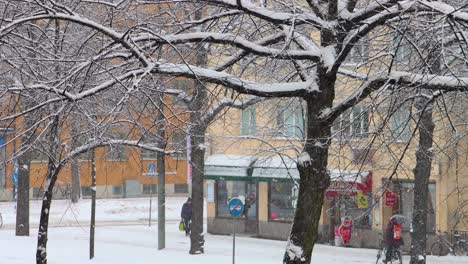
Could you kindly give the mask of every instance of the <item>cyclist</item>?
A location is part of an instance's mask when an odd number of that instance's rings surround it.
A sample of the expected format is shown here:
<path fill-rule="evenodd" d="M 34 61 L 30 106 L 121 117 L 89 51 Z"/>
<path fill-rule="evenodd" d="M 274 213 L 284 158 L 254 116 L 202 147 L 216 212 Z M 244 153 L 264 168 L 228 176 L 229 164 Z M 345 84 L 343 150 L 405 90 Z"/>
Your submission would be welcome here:
<path fill-rule="evenodd" d="M 387 226 L 385 234 L 385 241 L 386 253 L 385 260 L 383 261 L 385 264 L 390 261 L 391 261 L 392 255 L 393 252 L 398 250 L 403 243 L 402 234 L 402 229 L 401 225 L 397 219 L 392 217 L 387 225 Z"/>

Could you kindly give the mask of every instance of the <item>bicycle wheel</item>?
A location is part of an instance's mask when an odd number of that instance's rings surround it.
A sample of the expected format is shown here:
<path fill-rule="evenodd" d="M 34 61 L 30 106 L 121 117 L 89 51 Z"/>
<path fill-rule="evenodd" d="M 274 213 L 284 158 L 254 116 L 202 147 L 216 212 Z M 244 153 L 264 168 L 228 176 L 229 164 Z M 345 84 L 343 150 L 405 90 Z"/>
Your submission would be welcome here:
<path fill-rule="evenodd" d="M 376 264 L 379 264 L 379 260 L 381 259 L 383 251 L 382 253 L 382 249 L 379 249 L 377 253 L 377 255 Z"/>
<path fill-rule="evenodd" d="M 0 214 L 0 228 L 4 227 L 3 226 L 3 219 L 1 213 Z"/>
<path fill-rule="evenodd" d="M 465 256 L 468 252 L 468 245 L 463 241 L 458 241 L 454 246 L 454 255 L 459 256 Z"/>
<path fill-rule="evenodd" d="M 449 251 L 447 247 L 439 241 L 437 241 L 433 243 L 430 249 L 430 254 L 436 256 L 445 256 L 447 255 Z"/>

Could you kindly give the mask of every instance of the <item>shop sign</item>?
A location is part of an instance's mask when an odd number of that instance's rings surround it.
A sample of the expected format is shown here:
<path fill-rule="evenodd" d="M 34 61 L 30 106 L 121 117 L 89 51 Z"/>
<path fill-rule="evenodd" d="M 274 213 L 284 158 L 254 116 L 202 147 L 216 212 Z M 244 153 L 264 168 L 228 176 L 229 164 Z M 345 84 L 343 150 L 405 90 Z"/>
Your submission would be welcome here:
<path fill-rule="evenodd" d="M 385 194 L 385 206 L 390 207 L 394 207 L 396 205 L 397 201 L 397 197 L 395 193 L 391 191 L 386 191 Z"/>
<path fill-rule="evenodd" d="M 346 244 L 350 242 L 351 236 L 352 219 L 348 218 L 350 217 L 345 217 L 344 221 L 343 219 L 343 223 L 339 228 L 339 233 L 342 239 L 343 243 L 345 243 Z"/>
<path fill-rule="evenodd" d="M 356 201 L 359 209 L 364 209 L 368 208 L 368 196 L 361 192 L 358 192 Z"/>

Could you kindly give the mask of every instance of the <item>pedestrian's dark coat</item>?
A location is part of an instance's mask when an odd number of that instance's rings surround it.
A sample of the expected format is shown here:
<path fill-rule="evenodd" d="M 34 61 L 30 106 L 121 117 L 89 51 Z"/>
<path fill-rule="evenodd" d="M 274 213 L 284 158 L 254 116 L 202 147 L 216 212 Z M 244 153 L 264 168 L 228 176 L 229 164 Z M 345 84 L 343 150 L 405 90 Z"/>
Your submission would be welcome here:
<path fill-rule="evenodd" d="M 183 205 L 181 213 L 181 217 L 185 219 L 191 219 L 192 211 L 192 206 L 191 202 L 188 201 L 183 204 Z"/>

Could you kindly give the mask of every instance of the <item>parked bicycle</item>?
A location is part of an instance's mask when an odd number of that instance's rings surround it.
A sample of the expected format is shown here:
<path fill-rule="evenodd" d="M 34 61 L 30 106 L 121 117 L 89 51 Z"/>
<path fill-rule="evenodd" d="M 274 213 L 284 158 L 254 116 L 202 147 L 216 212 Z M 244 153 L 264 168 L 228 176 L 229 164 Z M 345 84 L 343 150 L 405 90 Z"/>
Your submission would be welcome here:
<path fill-rule="evenodd" d="M 389 264 L 402 264 L 402 252 L 400 248 L 392 248 L 392 250 L 391 257 L 389 261 L 385 262 L 387 248 L 383 242 L 384 241 L 380 241 L 380 245 L 379 249 L 377 253 L 377 257 L 376 264 L 380 264 L 384 263 Z"/>
<path fill-rule="evenodd" d="M 455 232 L 453 236 L 454 240 L 453 245 L 447 238 L 447 233 L 442 233 L 438 230 L 437 239 L 431 246 L 430 251 L 430 255 L 444 256 L 450 253 L 451 255 L 456 256 L 461 256 L 468 255 L 468 244 L 466 240 L 461 238 L 459 233 Z"/>

